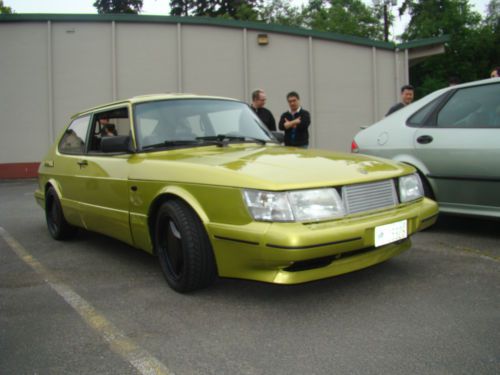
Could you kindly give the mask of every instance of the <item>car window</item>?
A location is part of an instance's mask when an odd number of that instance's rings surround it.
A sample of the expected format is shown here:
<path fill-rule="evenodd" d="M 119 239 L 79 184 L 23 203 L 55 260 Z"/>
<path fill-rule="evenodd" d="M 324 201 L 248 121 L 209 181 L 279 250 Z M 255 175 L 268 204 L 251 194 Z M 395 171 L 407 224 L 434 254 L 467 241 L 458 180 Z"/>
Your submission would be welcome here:
<path fill-rule="evenodd" d="M 491 128 L 493 127 L 500 128 L 500 85 L 496 84 L 489 84 L 480 86 L 458 89 L 439 112 L 437 116 L 437 126 L 444 128 Z"/>
<path fill-rule="evenodd" d="M 125 106 L 124 108 L 115 108 L 113 109 L 95 113 L 92 120 L 91 133 L 91 143 L 89 149 L 90 152 L 101 152 L 101 140 L 105 137 L 126 136 L 130 136 L 130 120 L 128 110 Z"/>
<path fill-rule="evenodd" d="M 262 126 L 257 118 L 245 103 L 227 100 L 207 99 L 186 99 L 182 100 L 166 100 L 136 104 L 134 111 L 135 115 L 136 133 L 139 144 L 142 148 L 154 145 L 188 141 L 193 141 L 193 143 L 201 138 L 222 135 L 255 138 L 266 140 L 270 140 L 270 136 Z"/>
<path fill-rule="evenodd" d="M 421 126 L 425 126 L 427 121 L 429 117 L 436 109 L 440 105 L 443 100 L 443 96 L 448 95 L 446 94 L 440 96 L 423 107 L 410 117 L 407 122 L 407 125 L 416 127 Z"/>
<path fill-rule="evenodd" d="M 59 144 L 58 148 L 61 153 L 72 154 L 81 154 L 85 153 L 85 141 L 87 137 L 87 132 L 88 132 L 90 116 L 85 116 L 76 119 L 71 123 L 65 132 Z"/>

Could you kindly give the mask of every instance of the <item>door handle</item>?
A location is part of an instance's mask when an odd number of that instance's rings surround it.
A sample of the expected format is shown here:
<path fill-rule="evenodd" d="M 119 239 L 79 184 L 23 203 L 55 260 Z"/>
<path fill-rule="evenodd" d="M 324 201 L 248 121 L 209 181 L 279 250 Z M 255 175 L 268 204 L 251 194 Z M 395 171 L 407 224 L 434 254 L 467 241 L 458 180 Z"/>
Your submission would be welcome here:
<path fill-rule="evenodd" d="M 88 165 L 88 164 L 87 160 L 79 160 L 77 163 L 80 167 L 81 168 Z"/>
<path fill-rule="evenodd" d="M 417 142 L 421 144 L 428 144 L 432 142 L 433 141 L 433 137 L 429 135 L 422 135 L 417 138 Z"/>

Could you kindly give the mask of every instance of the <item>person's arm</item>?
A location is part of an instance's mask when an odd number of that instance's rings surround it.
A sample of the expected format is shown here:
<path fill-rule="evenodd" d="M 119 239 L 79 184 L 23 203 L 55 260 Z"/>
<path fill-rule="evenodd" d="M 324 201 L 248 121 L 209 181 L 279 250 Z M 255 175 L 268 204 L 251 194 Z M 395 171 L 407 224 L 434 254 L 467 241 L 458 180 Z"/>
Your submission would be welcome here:
<path fill-rule="evenodd" d="M 404 107 L 405 106 L 401 103 L 396 103 L 398 104 L 393 105 L 389 110 L 385 116 L 386 117 L 391 114 L 395 112 Z"/>
<path fill-rule="evenodd" d="M 285 131 L 286 130 L 285 125 L 286 117 L 286 113 L 283 113 L 280 118 L 279 125 L 279 129 L 283 131 Z"/>
<path fill-rule="evenodd" d="M 296 127 L 302 130 L 304 130 L 308 128 L 311 122 L 311 119 L 310 114 L 308 111 L 304 110 L 302 110 L 298 119 L 299 121 Z"/>
<path fill-rule="evenodd" d="M 276 124 L 275 119 L 271 111 L 269 111 L 269 129 L 272 131 L 276 131 Z"/>

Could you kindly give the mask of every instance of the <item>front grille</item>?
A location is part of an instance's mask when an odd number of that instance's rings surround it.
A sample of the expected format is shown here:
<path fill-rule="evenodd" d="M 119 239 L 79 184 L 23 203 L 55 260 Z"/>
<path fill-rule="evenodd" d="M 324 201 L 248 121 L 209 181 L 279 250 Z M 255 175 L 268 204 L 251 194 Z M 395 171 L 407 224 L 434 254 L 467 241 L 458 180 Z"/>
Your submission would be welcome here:
<path fill-rule="evenodd" d="M 344 186 L 342 189 L 342 196 L 345 206 L 347 214 L 351 214 L 378 209 L 394 207 L 398 204 L 398 199 L 393 180 L 390 179 L 373 183 L 350 185 Z"/>

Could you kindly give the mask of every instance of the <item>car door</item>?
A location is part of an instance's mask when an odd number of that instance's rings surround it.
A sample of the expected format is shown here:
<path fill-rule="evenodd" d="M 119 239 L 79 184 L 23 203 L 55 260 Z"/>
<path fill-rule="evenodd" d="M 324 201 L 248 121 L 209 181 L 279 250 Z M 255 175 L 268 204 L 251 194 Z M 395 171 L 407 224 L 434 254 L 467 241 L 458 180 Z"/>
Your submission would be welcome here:
<path fill-rule="evenodd" d="M 128 169 L 130 154 L 122 153 L 105 153 L 100 150 L 99 142 L 102 137 L 115 135 L 106 135 L 104 130 L 112 128 L 116 130 L 116 135 L 130 135 L 130 124 L 127 108 L 114 108 L 112 109 L 94 114 L 87 141 L 87 152 L 77 160 L 78 169 L 76 173 L 78 180 L 80 208 L 82 220 L 85 227 L 90 230 L 108 235 L 128 243 L 132 245 L 132 239 L 129 222 L 129 202 Z M 106 117 L 106 125 L 101 124 Z"/>
<path fill-rule="evenodd" d="M 82 167 L 81 163 L 86 153 L 86 141 L 89 130 L 91 115 L 85 115 L 74 119 L 65 131 L 58 144 L 56 154 L 53 160 L 45 161 L 46 165 L 54 170 L 54 180 L 56 180 L 60 195 L 61 202 L 66 220 L 72 224 L 78 226 L 84 226 L 81 214 L 81 195 L 82 189 L 80 175 Z"/>
<path fill-rule="evenodd" d="M 498 163 L 500 159 L 500 84 L 493 83 L 467 87 L 463 87 L 456 90 L 438 107 L 423 127 L 418 128 L 414 134 L 414 145 L 416 155 L 427 169 L 426 174 L 438 201 L 447 211 L 460 210 L 470 210 L 473 215 L 475 210 L 500 210 L 500 169 Z"/>

